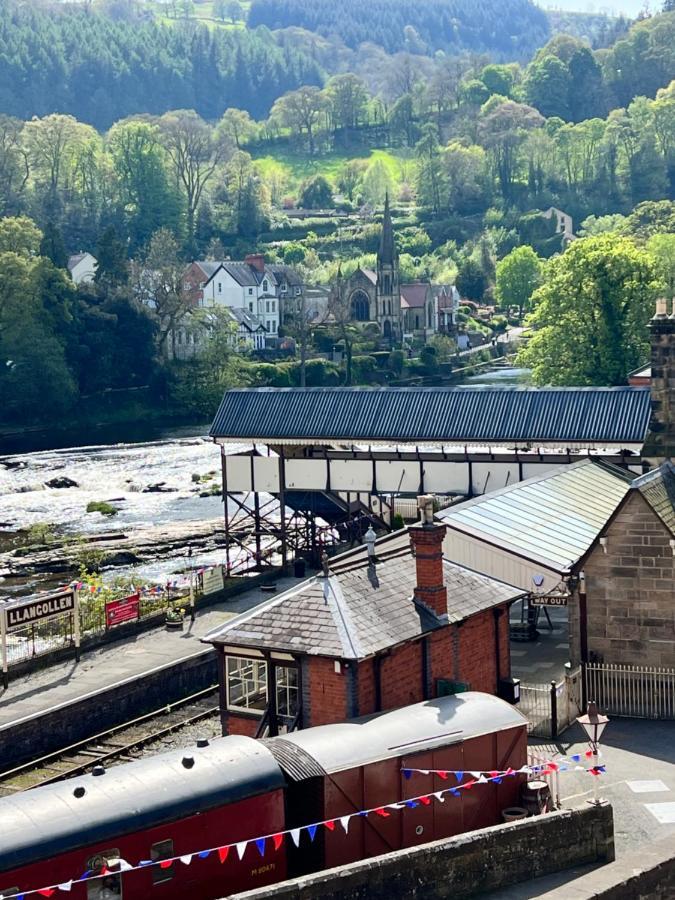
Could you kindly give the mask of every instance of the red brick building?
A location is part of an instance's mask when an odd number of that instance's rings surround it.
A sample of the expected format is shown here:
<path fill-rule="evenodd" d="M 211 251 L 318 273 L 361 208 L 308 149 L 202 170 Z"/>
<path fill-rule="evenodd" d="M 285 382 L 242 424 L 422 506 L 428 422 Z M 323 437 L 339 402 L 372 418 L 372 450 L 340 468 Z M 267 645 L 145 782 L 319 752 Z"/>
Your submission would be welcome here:
<path fill-rule="evenodd" d="M 449 562 L 442 553 L 445 526 L 428 521 L 377 541 L 375 558 L 363 546 L 334 557 L 322 573 L 212 631 L 204 640 L 213 644 L 219 656 L 222 732 L 260 736 L 297 728 L 327 724 L 409 704 L 464 689 L 497 694 L 500 682 L 510 676 L 508 605 L 523 594 L 522 590 Z"/>

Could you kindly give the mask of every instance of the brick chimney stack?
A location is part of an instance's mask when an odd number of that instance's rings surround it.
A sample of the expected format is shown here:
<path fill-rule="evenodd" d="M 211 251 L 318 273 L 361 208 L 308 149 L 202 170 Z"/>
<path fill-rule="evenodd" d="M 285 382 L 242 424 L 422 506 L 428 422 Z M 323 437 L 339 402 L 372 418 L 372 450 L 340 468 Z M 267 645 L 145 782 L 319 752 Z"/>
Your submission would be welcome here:
<path fill-rule="evenodd" d="M 265 259 L 263 254 L 249 254 L 245 256 L 245 262 L 251 266 L 258 271 L 261 275 L 264 274 L 265 266 Z"/>
<path fill-rule="evenodd" d="M 675 300 L 673 301 L 672 314 L 668 316 L 668 304 L 664 298 L 656 301 L 656 312 L 650 323 L 651 359 L 651 402 L 652 410 L 648 436 L 641 455 L 653 465 L 660 465 L 665 459 L 675 459 Z"/>
<path fill-rule="evenodd" d="M 438 617 L 447 619 L 447 591 L 444 583 L 443 560 L 443 542 L 446 530 L 445 526 L 434 521 L 433 512 L 433 496 L 425 495 L 418 498 L 418 507 L 421 513 L 421 522 L 409 529 L 411 543 L 416 562 L 416 586 L 414 592 L 416 600 L 434 612 Z"/>

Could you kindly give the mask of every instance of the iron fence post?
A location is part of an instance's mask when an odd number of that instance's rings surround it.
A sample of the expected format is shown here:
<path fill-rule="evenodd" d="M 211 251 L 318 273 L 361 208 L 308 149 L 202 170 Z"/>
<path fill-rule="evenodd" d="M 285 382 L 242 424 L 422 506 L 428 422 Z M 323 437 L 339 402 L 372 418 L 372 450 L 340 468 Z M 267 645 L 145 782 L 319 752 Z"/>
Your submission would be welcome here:
<path fill-rule="evenodd" d="M 557 695 L 557 685 L 555 680 L 551 681 L 550 694 L 551 725 L 551 738 L 555 739 L 558 735 Z"/>

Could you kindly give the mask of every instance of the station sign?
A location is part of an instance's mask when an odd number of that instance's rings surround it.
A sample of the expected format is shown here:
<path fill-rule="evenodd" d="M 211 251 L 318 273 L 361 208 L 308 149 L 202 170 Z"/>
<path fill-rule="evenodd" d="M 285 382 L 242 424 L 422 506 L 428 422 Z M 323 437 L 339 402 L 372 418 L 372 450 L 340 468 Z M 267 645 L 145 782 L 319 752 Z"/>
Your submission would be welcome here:
<path fill-rule="evenodd" d="M 566 607 L 568 604 L 568 595 L 544 594 L 541 595 L 535 595 L 531 596 L 529 601 L 532 606 L 539 607 L 551 606 L 552 607 Z"/>
<path fill-rule="evenodd" d="M 106 629 L 125 622 L 138 620 L 140 616 L 140 597 L 138 593 L 122 598 L 106 602 L 105 607 L 105 611 Z"/>
<path fill-rule="evenodd" d="M 72 589 L 56 593 L 6 606 L 5 610 L 6 624 L 7 631 L 27 625 L 53 618 L 63 614 L 73 612 L 75 608 L 75 593 Z"/>
<path fill-rule="evenodd" d="M 202 593 L 205 595 L 224 590 L 224 578 L 222 565 L 203 572 L 201 576 L 201 585 Z"/>

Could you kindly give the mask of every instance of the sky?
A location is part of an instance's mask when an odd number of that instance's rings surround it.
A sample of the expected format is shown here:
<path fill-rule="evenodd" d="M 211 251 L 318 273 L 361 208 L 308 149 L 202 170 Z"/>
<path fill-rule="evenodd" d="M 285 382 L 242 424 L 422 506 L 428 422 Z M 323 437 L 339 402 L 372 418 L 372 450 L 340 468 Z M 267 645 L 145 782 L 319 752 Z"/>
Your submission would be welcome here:
<path fill-rule="evenodd" d="M 545 9 L 555 9 L 569 11 L 600 13 L 606 13 L 610 15 L 624 15 L 634 19 L 643 9 L 647 8 L 654 12 L 660 11 L 662 4 L 647 0 L 538 0 L 538 5 Z"/>

